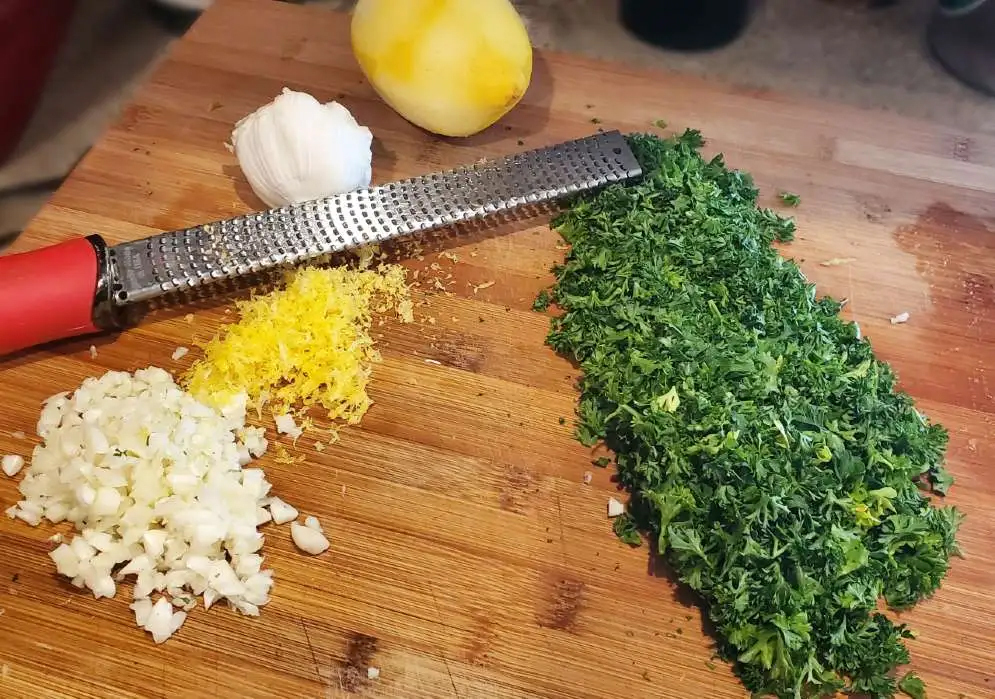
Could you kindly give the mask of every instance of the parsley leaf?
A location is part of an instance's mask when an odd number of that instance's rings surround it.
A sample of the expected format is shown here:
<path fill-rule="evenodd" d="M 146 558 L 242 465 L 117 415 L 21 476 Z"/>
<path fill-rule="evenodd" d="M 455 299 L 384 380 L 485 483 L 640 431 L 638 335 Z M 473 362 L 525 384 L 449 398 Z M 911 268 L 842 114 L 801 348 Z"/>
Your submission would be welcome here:
<path fill-rule="evenodd" d="M 908 672 L 899 682 L 898 686 L 901 691 L 914 699 L 927 699 L 925 683 L 913 672 Z"/>
<path fill-rule="evenodd" d="M 552 320 L 546 343 L 582 368 L 576 437 L 588 446 L 601 442 L 615 452 L 619 481 L 633 497 L 628 516 L 613 526 L 624 541 L 634 541 L 636 529 L 647 534 L 682 582 L 698 595 L 718 637 L 718 648 L 751 692 L 793 699 L 844 691 L 879 699 L 893 697 L 898 688 L 894 669 L 910 660 L 904 641 L 912 634 L 876 609 L 880 598 L 896 609 L 910 606 L 937 589 L 957 548 L 955 536 L 961 517 L 955 508 L 933 506 L 927 489 L 942 495 L 952 480 L 942 466 L 948 433 L 919 414 L 910 397 L 896 390 L 896 376 L 848 321 L 839 318 L 840 301 L 819 297 L 794 263 L 780 256 L 771 243 L 791 239 L 795 223 L 757 205 L 757 191 L 749 174 L 728 169 L 721 156 L 703 160 L 701 134 L 690 130 L 669 139 L 639 133 L 628 139 L 645 172 L 639 183 L 611 186 L 575 201 L 553 224 L 570 245 L 552 291 L 563 313 Z"/>
<path fill-rule="evenodd" d="M 627 514 L 623 514 L 615 519 L 613 523 L 613 528 L 615 533 L 621 541 L 633 547 L 638 547 L 643 543 L 636 522 Z"/>
<path fill-rule="evenodd" d="M 799 205 L 801 200 L 799 195 L 790 192 L 784 191 L 779 194 L 779 197 L 784 204 L 791 207 L 796 207 Z"/>
<path fill-rule="evenodd" d="M 542 290 L 532 305 L 533 310 L 540 312 L 547 310 L 552 302 L 551 296 L 548 290 Z"/>

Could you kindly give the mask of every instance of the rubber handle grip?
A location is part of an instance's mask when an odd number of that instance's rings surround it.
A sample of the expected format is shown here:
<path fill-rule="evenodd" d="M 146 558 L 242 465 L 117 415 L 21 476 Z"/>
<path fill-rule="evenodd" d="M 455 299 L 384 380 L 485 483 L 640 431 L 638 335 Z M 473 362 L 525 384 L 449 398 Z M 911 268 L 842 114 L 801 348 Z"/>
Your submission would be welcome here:
<path fill-rule="evenodd" d="M 79 238 L 34 251 L 0 257 L 0 356 L 55 340 L 96 332 L 101 329 L 95 324 L 93 315 L 100 268 L 96 248 L 87 238 Z"/>

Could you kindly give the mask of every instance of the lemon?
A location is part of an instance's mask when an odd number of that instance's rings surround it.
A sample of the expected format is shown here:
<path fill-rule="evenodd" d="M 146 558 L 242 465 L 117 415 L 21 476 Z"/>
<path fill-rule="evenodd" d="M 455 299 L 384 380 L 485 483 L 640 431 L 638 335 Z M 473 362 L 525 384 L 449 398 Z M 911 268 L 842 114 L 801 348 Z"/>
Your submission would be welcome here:
<path fill-rule="evenodd" d="M 354 10 L 351 26 L 352 47 L 361 69 L 381 98 L 404 118 L 422 128 L 439 135 L 461 137 L 478 133 L 497 121 L 517 105 L 528 88 L 532 71 L 532 48 L 522 19 L 508 0 L 359 0 Z"/>

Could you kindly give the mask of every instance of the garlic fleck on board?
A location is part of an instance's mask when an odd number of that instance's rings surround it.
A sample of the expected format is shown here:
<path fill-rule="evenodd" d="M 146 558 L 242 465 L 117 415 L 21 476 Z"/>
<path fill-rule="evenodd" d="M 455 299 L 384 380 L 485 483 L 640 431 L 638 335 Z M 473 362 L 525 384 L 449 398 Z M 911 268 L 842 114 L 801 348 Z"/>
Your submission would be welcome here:
<path fill-rule="evenodd" d="M 300 203 L 370 186 L 372 172 L 372 135 L 369 129 L 359 125 L 348 110 L 337 102 L 321 103 L 310 94 L 285 88 L 275 99 L 237 122 L 231 135 L 231 147 L 253 191 L 271 208 Z"/>
<path fill-rule="evenodd" d="M 330 543 L 320 530 L 293 522 L 291 525 L 291 538 L 294 544 L 303 552 L 312 555 L 318 555 L 329 549 Z"/>
<path fill-rule="evenodd" d="M 610 497 L 607 504 L 607 513 L 609 518 L 613 518 L 618 517 L 625 513 L 625 508 L 623 504 L 613 497 Z"/>

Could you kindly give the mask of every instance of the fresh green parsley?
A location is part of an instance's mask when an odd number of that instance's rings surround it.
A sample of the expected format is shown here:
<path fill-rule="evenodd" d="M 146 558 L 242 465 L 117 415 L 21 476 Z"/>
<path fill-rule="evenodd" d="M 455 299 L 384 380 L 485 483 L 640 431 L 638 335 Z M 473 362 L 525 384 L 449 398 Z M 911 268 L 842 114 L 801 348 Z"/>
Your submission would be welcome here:
<path fill-rule="evenodd" d="M 642 545 L 642 541 L 637 524 L 628 514 L 624 514 L 614 519 L 613 528 L 615 533 L 622 542 L 634 547 Z"/>
<path fill-rule="evenodd" d="M 800 203 L 801 199 L 799 195 L 790 192 L 784 191 L 779 194 L 779 197 L 784 204 L 791 207 L 797 207 Z"/>
<path fill-rule="evenodd" d="M 700 133 L 692 130 L 668 139 L 636 134 L 628 139 L 646 174 L 637 184 L 612 186 L 578 200 L 553 223 L 571 247 L 556 272 L 554 296 L 563 313 L 552 320 L 547 344 L 582 367 L 576 436 L 587 446 L 602 442 L 615 451 L 619 481 L 631 494 L 627 518 L 614 527 L 628 544 L 644 531 L 684 584 L 697 593 L 716 633 L 719 651 L 753 693 L 795 699 L 843 691 L 879 699 L 893 697 L 898 688 L 894 669 L 910 660 L 904 641 L 911 632 L 876 609 L 881 597 L 893 608 L 907 608 L 937 589 L 947 570 L 961 516 L 954 508 L 933 506 L 929 491 L 944 491 L 951 480 L 942 466 L 948 433 L 919 414 L 910 397 L 895 390 L 896 376 L 849 323 L 839 318 L 840 302 L 818 296 L 794 263 L 778 255 L 771 243 L 792 238 L 794 223 L 756 205 L 757 191 L 749 174 L 727 169 L 721 157 L 702 159 Z"/>
<path fill-rule="evenodd" d="M 908 672 L 900 681 L 898 686 L 901 691 L 913 699 L 927 699 L 925 683 L 913 672 Z"/>
<path fill-rule="evenodd" d="M 533 310 L 540 312 L 547 310 L 552 302 L 551 296 L 548 290 L 542 290 L 532 305 Z"/>

